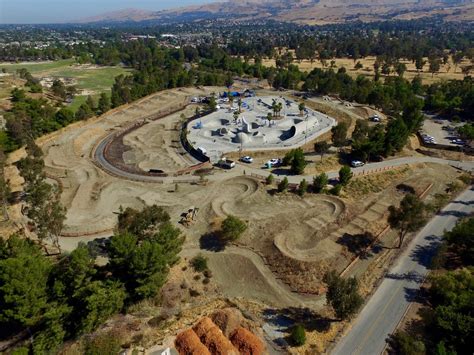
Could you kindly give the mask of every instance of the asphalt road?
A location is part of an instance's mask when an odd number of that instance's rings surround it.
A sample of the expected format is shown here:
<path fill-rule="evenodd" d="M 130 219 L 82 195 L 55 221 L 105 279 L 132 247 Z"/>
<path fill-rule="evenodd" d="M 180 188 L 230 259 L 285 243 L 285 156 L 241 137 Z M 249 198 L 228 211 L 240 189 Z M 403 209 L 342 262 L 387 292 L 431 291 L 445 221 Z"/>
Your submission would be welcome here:
<path fill-rule="evenodd" d="M 459 218 L 474 213 L 474 187 L 471 187 L 445 208 L 422 229 L 409 244 L 396 263 L 383 280 L 380 286 L 364 307 L 348 332 L 339 342 L 330 354 L 336 355 L 361 354 L 365 355 L 380 354 L 386 345 L 386 339 L 394 330 L 410 304 L 417 295 L 420 286 L 428 272 L 429 263 L 439 244 L 444 231 L 452 229 Z"/>

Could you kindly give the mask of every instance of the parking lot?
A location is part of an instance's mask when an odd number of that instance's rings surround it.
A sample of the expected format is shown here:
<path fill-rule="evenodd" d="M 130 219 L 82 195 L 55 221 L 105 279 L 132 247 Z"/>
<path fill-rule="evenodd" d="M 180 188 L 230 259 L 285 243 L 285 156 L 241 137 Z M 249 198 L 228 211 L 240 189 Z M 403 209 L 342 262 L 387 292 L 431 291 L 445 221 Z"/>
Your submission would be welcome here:
<path fill-rule="evenodd" d="M 451 146 L 460 146 L 466 143 L 459 138 L 459 136 L 456 131 L 457 127 L 463 126 L 463 123 L 455 123 L 445 120 L 429 118 L 426 118 L 420 133 L 425 144 L 435 144 Z"/>

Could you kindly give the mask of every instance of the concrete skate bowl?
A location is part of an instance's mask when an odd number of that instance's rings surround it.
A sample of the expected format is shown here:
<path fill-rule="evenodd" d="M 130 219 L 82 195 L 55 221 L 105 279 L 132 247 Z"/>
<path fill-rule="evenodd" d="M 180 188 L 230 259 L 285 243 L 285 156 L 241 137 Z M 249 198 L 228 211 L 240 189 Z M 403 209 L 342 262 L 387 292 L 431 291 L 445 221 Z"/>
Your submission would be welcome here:
<path fill-rule="evenodd" d="M 342 247 L 334 241 L 327 237 L 330 233 L 328 231 L 331 224 L 337 223 L 338 219 L 342 217 L 345 211 L 345 205 L 341 200 L 327 196 L 323 196 L 316 207 L 306 211 L 300 220 L 296 220 L 288 226 L 288 230 L 283 230 L 274 237 L 274 244 L 279 251 L 285 256 L 299 261 L 310 262 L 319 261 L 336 257 L 342 251 Z"/>
<path fill-rule="evenodd" d="M 289 130 L 285 131 L 283 131 L 279 137 L 279 138 L 281 141 L 285 141 L 290 139 L 294 137 L 295 137 L 297 130 L 296 131 L 296 126 L 292 126 Z"/>
<path fill-rule="evenodd" d="M 258 181 L 245 177 L 237 177 L 226 181 L 217 186 L 214 190 L 215 197 L 211 203 L 211 207 L 214 214 L 219 217 L 224 217 L 234 213 L 233 209 L 227 206 L 233 204 L 236 200 L 240 201 L 249 198 L 258 191 Z"/>

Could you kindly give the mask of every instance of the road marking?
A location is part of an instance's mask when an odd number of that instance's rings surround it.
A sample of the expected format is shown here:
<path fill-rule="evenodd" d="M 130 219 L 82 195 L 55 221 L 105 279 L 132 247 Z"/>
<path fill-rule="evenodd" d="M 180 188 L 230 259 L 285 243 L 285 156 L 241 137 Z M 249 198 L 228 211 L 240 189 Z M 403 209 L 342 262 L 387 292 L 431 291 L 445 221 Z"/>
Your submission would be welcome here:
<path fill-rule="evenodd" d="M 362 340 L 362 341 L 357 347 L 354 352 L 354 354 L 359 354 L 360 352 L 359 348 L 360 349 L 367 341 L 369 337 L 373 332 L 374 328 L 380 320 L 386 310 L 393 300 L 398 294 L 398 293 L 404 285 L 402 283 L 392 294 L 392 295 L 386 303 L 382 310 L 380 311 L 378 316 L 377 316 L 365 336 Z"/>

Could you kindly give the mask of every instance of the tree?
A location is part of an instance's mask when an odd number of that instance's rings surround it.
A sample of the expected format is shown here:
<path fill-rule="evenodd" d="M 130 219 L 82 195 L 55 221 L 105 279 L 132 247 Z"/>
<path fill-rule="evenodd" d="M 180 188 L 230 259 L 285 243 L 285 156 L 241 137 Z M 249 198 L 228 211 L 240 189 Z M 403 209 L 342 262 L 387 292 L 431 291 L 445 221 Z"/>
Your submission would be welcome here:
<path fill-rule="evenodd" d="M 154 296 L 164 283 L 168 273 L 169 265 L 162 246 L 150 240 L 146 240 L 140 243 L 136 236 L 126 232 L 114 235 L 111 239 L 109 250 L 109 264 L 114 276 L 120 280 L 124 285 L 131 301 L 137 301 L 141 299 Z"/>
<path fill-rule="evenodd" d="M 306 106 L 304 102 L 300 102 L 298 108 L 299 106 L 300 116 L 304 116 L 303 115 L 306 108 Z"/>
<path fill-rule="evenodd" d="M 238 239 L 244 233 L 248 226 L 241 220 L 235 216 L 229 215 L 222 223 L 221 230 L 221 234 L 224 240 L 230 241 L 234 241 Z"/>
<path fill-rule="evenodd" d="M 77 304 L 74 315 L 74 321 L 77 334 L 85 334 L 93 331 L 110 317 L 122 309 L 126 295 L 124 288 L 119 282 L 112 282 L 94 281 L 79 290 L 75 298 Z"/>
<path fill-rule="evenodd" d="M 66 88 L 64 84 L 61 80 L 57 79 L 55 81 L 54 79 L 51 89 L 53 93 L 53 94 L 63 99 L 64 100 L 65 99 L 67 95 Z"/>
<path fill-rule="evenodd" d="M 363 69 L 363 66 L 361 62 L 359 61 L 355 64 L 354 69 L 357 70 Z"/>
<path fill-rule="evenodd" d="M 323 142 L 318 142 L 314 144 L 314 146 L 315 152 L 321 156 L 321 161 L 323 160 L 323 156 L 329 151 L 330 146 L 328 142 L 326 141 L 321 141 Z"/>
<path fill-rule="evenodd" d="M 426 205 L 415 195 L 409 192 L 402 200 L 399 207 L 391 206 L 389 208 L 389 215 L 388 220 L 390 227 L 399 230 L 399 243 L 398 248 L 402 247 L 403 240 L 408 232 L 413 232 L 424 225 L 425 221 L 425 217 Z"/>
<path fill-rule="evenodd" d="M 348 126 L 345 122 L 341 122 L 331 129 L 332 134 L 332 138 L 333 144 L 337 147 L 341 147 L 346 145 L 347 141 Z"/>
<path fill-rule="evenodd" d="M 299 149 L 294 150 L 293 159 L 292 157 L 291 166 L 291 173 L 295 174 L 296 175 L 302 175 L 304 172 L 305 168 L 307 164 L 305 158 L 303 150 L 301 148 L 297 148 Z"/>
<path fill-rule="evenodd" d="M 282 163 L 285 166 L 291 165 L 291 173 L 296 175 L 300 175 L 303 174 L 307 164 L 305 158 L 303 150 L 301 148 L 297 148 L 290 151 L 284 156 Z"/>
<path fill-rule="evenodd" d="M 301 346 L 305 344 L 306 340 L 306 333 L 304 327 L 301 325 L 297 325 L 292 329 L 290 337 L 294 345 L 299 346 Z"/>
<path fill-rule="evenodd" d="M 74 113 L 69 109 L 67 108 L 61 108 L 60 110 L 56 112 L 55 117 L 56 121 L 62 125 L 62 126 L 66 126 L 74 121 L 75 119 Z"/>
<path fill-rule="evenodd" d="M 298 187 L 298 195 L 302 197 L 304 196 L 308 189 L 308 185 L 305 178 L 300 183 Z"/>
<path fill-rule="evenodd" d="M 341 277 L 334 271 L 330 271 L 324 277 L 324 281 L 327 286 L 326 301 L 333 309 L 337 318 L 341 320 L 348 319 L 354 315 L 363 303 L 363 299 L 358 292 L 358 280 L 354 277 L 347 279 Z"/>
<path fill-rule="evenodd" d="M 75 115 L 76 120 L 84 120 L 89 118 L 93 116 L 93 112 L 90 106 L 86 102 L 81 105 L 80 106 L 76 112 Z"/>
<path fill-rule="evenodd" d="M 323 191 L 326 187 L 329 182 L 329 179 L 327 174 L 323 172 L 319 175 L 313 178 L 313 190 L 315 193 L 319 193 Z"/>
<path fill-rule="evenodd" d="M 211 111 L 216 111 L 217 105 L 217 104 L 216 100 L 214 96 L 211 96 L 209 99 L 208 106 Z"/>
<path fill-rule="evenodd" d="M 367 121 L 366 120 L 358 119 L 356 122 L 355 128 L 352 134 L 352 140 L 355 141 L 360 141 L 364 140 L 367 136 L 369 132 L 369 125 Z"/>
<path fill-rule="evenodd" d="M 348 184 L 348 183 L 353 176 L 353 174 L 350 167 L 348 166 L 343 166 L 339 171 L 339 183 L 344 186 Z"/>
<path fill-rule="evenodd" d="M 103 114 L 107 112 L 110 108 L 111 107 L 111 103 L 109 97 L 106 93 L 101 93 L 98 103 L 98 112 L 99 114 Z"/>
<path fill-rule="evenodd" d="M 399 77 L 403 77 L 403 76 L 407 69 L 406 65 L 403 63 L 397 63 L 395 70 L 397 73 Z"/>
<path fill-rule="evenodd" d="M 391 155 L 395 152 L 401 151 L 406 144 L 409 135 L 409 131 L 403 119 L 396 119 L 390 121 L 387 126 L 385 137 L 385 155 Z"/>
<path fill-rule="evenodd" d="M 445 233 L 445 237 L 448 243 L 463 260 L 464 265 L 474 265 L 474 216 L 458 223 L 453 229 L 452 231 Z"/>
<path fill-rule="evenodd" d="M 284 177 L 278 185 L 278 192 L 286 192 L 288 189 L 289 183 L 287 177 Z"/>
<path fill-rule="evenodd" d="M 422 58 L 424 57 L 418 56 L 415 61 L 415 66 L 417 70 L 418 71 L 422 71 L 426 63 L 426 61 Z"/>
<path fill-rule="evenodd" d="M 407 333 L 403 331 L 398 330 L 391 338 L 389 342 L 391 347 L 397 354 L 404 355 L 426 355 L 426 350 L 425 346 L 423 342 L 411 336 Z"/>
<path fill-rule="evenodd" d="M 429 72 L 432 73 L 432 76 L 440 70 L 441 65 L 441 61 L 439 58 L 435 57 L 431 57 L 430 59 L 429 57 Z"/>
<path fill-rule="evenodd" d="M 36 325 L 41 319 L 47 308 L 48 296 L 48 277 L 52 266 L 51 262 L 42 255 L 39 250 L 31 240 L 23 239 L 16 235 L 12 235 L 8 240 L 0 240 L 0 329 L 4 329 L 4 332 L 21 329 L 23 327 L 30 327 Z"/>
<path fill-rule="evenodd" d="M 155 205 L 147 206 L 140 211 L 131 208 L 121 209 L 118 218 L 118 228 L 119 232 L 128 232 L 135 236 L 140 240 L 144 240 L 152 237 L 163 227 L 170 222 L 170 216 L 163 208 Z"/>
<path fill-rule="evenodd" d="M 452 56 L 452 61 L 455 66 L 455 69 L 454 71 L 455 73 L 458 66 L 462 61 L 464 57 L 464 53 L 460 51 L 456 51 Z"/>

